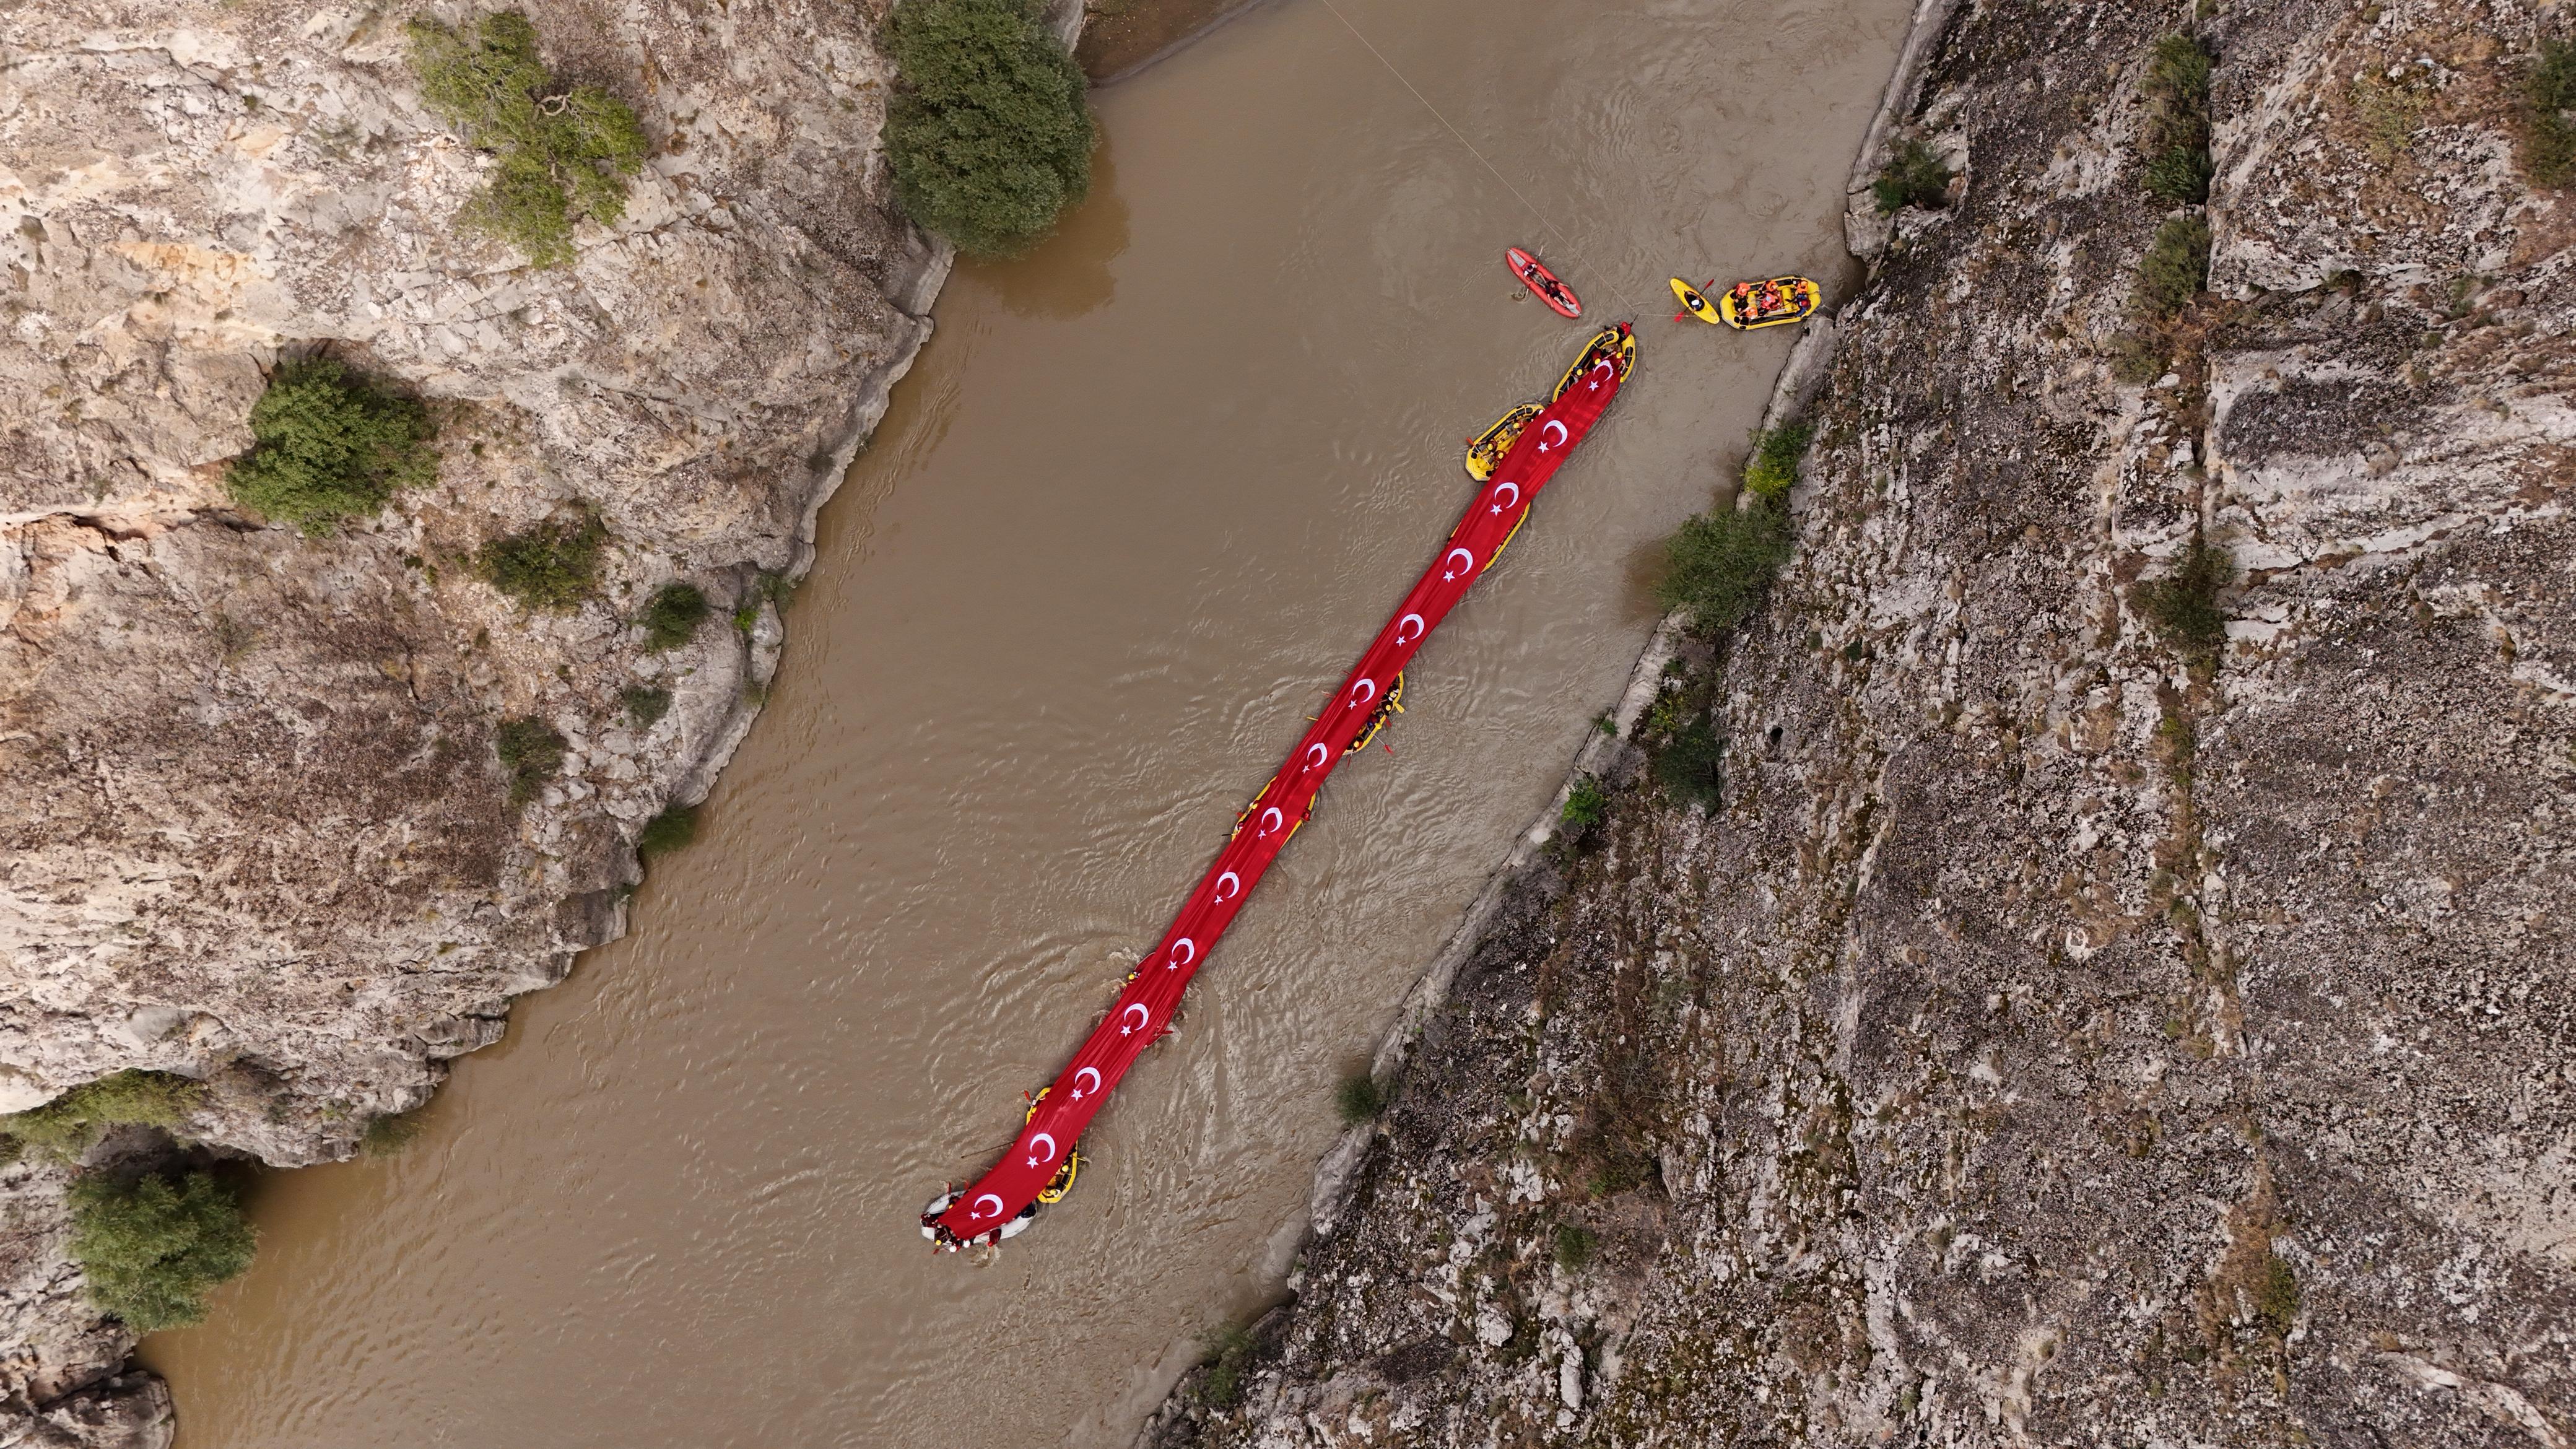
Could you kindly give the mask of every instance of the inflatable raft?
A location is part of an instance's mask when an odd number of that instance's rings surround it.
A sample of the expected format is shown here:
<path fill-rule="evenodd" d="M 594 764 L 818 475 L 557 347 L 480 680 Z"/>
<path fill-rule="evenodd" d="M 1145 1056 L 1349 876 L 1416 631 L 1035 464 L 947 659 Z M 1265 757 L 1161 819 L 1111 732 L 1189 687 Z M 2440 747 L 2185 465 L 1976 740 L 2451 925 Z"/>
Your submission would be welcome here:
<path fill-rule="evenodd" d="M 1513 408 L 1483 433 L 1468 441 L 1464 462 L 1465 471 L 1478 482 L 1489 480 L 1502 457 L 1519 437 L 1529 421 L 1541 411 L 1543 404 L 1530 401 Z"/>
<path fill-rule="evenodd" d="M 1514 246 L 1506 251 L 1506 266 L 1542 301 L 1562 316 L 1572 319 L 1581 317 L 1581 306 L 1575 294 L 1532 254 Z"/>
<path fill-rule="evenodd" d="M 1804 277 L 1788 276 L 1764 280 L 1740 282 L 1717 299 L 1717 309 L 1724 323 L 1739 330 L 1750 330 L 1802 321 L 1816 310 L 1822 298 L 1819 284 Z"/>

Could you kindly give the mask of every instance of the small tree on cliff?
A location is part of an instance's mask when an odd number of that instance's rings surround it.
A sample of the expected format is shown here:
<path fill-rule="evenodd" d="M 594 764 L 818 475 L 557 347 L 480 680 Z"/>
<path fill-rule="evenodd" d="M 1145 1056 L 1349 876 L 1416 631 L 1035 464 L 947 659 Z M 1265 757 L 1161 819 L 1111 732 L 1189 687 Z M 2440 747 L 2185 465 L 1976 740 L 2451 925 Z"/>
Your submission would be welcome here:
<path fill-rule="evenodd" d="M 540 268 L 571 262 L 573 223 L 583 213 L 609 225 L 623 217 L 627 177 L 638 171 L 650 144 L 633 110 L 598 85 L 559 86 L 539 58 L 535 28 L 520 11 L 503 11 L 485 15 L 460 32 L 423 15 L 406 24 L 410 55 L 426 108 L 451 125 L 473 146 L 496 153 L 499 163 L 485 188 L 459 212 L 459 222 L 519 248 Z"/>
<path fill-rule="evenodd" d="M 347 519 L 376 513 L 398 490 L 434 479 L 439 458 L 430 443 L 436 431 L 428 410 L 419 402 L 384 391 L 331 359 L 316 358 L 282 365 L 248 415 L 255 446 L 227 468 L 227 486 L 237 503 L 269 518 L 293 524 L 309 535 L 326 534 Z"/>
<path fill-rule="evenodd" d="M 1007 256 L 1023 251 L 1050 230 L 1060 212 L 1087 193 L 1095 129 L 1085 101 L 1086 79 L 1063 46 L 1042 26 L 1031 0 L 903 0 L 885 33 L 898 70 L 899 88 L 889 111 L 885 136 L 898 198 L 913 220 L 966 252 Z"/>
<path fill-rule="evenodd" d="M 74 1182 L 69 1193 L 72 1222 L 68 1253 L 82 1266 L 92 1302 L 139 1333 L 196 1323 L 204 1317 L 204 1294 L 250 1267 L 256 1248 L 255 1230 L 244 1220 L 233 1192 L 209 1174 L 198 1170 L 178 1179 L 149 1174 L 130 1181 L 101 1175 L 85 1176 Z"/>
<path fill-rule="evenodd" d="M 1735 628 L 1760 605 L 1779 569 L 1791 554 L 1795 540 L 1785 503 L 1778 497 L 1757 492 L 1750 506 L 1741 510 L 1723 508 L 1688 519 L 1666 542 L 1667 570 L 1657 589 L 1665 608 L 1689 613 L 1694 628 L 1710 631 Z"/>

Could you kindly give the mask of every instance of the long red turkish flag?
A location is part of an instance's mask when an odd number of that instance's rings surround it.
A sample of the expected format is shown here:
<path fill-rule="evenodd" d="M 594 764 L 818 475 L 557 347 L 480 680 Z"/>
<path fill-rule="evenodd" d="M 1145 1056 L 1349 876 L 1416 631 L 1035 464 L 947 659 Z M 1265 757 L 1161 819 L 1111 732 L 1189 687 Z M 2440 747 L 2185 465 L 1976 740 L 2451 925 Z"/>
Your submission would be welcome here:
<path fill-rule="evenodd" d="M 1309 811 L 1326 778 L 1364 728 L 1398 674 L 1510 539 L 1537 495 L 1613 400 L 1625 378 L 1620 366 L 1605 356 L 1530 422 L 1443 545 L 1443 552 L 1415 584 L 1278 773 L 1263 788 L 1154 951 L 1145 957 L 1112 1008 L 1039 1102 L 1010 1150 L 939 1217 L 938 1224 L 962 1241 L 990 1233 L 1018 1216 L 1048 1183 L 1102 1103 L 1147 1046 L 1167 1030 L 1184 990 L 1248 895 Z"/>

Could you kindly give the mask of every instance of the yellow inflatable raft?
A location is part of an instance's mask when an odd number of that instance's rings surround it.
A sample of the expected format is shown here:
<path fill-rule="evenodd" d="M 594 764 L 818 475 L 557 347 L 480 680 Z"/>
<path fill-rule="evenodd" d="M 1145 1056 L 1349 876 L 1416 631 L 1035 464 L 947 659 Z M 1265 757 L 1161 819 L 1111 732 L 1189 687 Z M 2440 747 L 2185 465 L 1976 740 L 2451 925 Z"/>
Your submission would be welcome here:
<path fill-rule="evenodd" d="M 1725 324 L 1740 330 L 1749 330 L 1803 321 L 1820 306 L 1821 290 L 1816 282 L 1802 277 L 1786 276 L 1760 281 L 1741 281 L 1717 299 L 1717 308 Z"/>
<path fill-rule="evenodd" d="M 1468 441 L 1464 462 L 1465 469 L 1471 477 L 1480 482 L 1489 480 L 1501 460 L 1527 425 L 1543 409 L 1541 404 L 1529 402 L 1513 408 L 1482 434 Z"/>
<path fill-rule="evenodd" d="M 1633 371 L 1637 354 L 1637 346 L 1633 333 L 1623 326 L 1613 325 L 1596 334 L 1552 390 L 1549 401 L 1553 403 L 1561 399 L 1576 380 L 1605 356 L 1617 362 L 1619 376 L 1623 382 Z"/>

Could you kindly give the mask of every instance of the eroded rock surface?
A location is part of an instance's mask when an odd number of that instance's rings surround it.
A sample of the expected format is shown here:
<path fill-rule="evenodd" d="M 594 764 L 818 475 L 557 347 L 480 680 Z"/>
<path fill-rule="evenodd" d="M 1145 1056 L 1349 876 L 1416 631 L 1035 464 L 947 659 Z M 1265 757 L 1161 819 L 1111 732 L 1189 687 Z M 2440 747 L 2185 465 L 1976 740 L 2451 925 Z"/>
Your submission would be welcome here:
<path fill-rule="evenodd" d="M 616 227 L 582 223 L 572 265 L 543 271 L 452 221 L 494 164 L 422 111 L 400 31 L 412 9 L 257 0 L 74 0 L 10 8 L 0 30 L 0 941 L 0 1111 L 20 1110 L 120 1068 L 153 1067 L 203 1079 L 208 1103 L 182 1130 L 210 1147 L 288 1165 L 347 1155 L 369 1118 L 421 1103 L 452 1057 L 495 1039 L 512 995 L 561 979 L 575 951 L 620 931 L 639 827 L 667 805 L 697 800 L 747 725 L 778 654 L 777 581 L 804 568 L 812 518 L 918 348 L 947 258 L 892 211 L 878 135 L 890 69 L 873 42 L 882 3 L 522 0 L 558 78 L 603 85 L 636 108 L 655 148 Z M 246 413 L 281 359 L 324 352 L 426 399 L 442 422 L 438 479 L 325 540 L 258 523 L 229 504 L 222 464 L 249 446 Z M 26 1161 L 1 1168 L 0 1443 L 166 1441 L 168 1401 L 144 1375 L 67 1396 L 122 1361 L 128 1337 L 88 1309 L 61 1254 L 63 1168 Z M 481 542 L 580 507 L 609 530 L 601 594 L 570 613 L 527 613 L 480 580 L 468 561 Z M 570 743 L 562 775 L 514 809 L 492 743 L 497 721 L 539 717 Z M 715 611 L 688 646 L 648 655 L 633 617 L 659 586 L 694 582 Z M 629 714 L 629 689 L 668 690 L 668 712 L 646 725 Z"/>
<path fill-rule="evenodd" d="M 1405 1056 L 1397 1102 L 1357 1154 L 1229 1406 L 1186 1384 L 1147 1433 L 1162 1445 L 2567 1445 L 2576 1441 L 2576 875 L 2576 410 L 2570 196 L 2530 191 L 2513 167 L 2507 116 L 2542 15 L 2507 0 L 2226 4 L 2196 23 L 2217 54 L 2213 286 L 2178 327 L 2164 375 L 2124 384 L 2111 365 L 2138 264 L 2169 208 L 2138 186 L 2139 81 L 2151 46 L 2189 7 L 1927 0 L 1928 44 L 1862 174 L 1901 136 L 1924 137 L 1962 173 L 1950 207 L 1855 225 L 1873 277 L 1847 310 L 1796 510 L 1800 547 L 1766 611 L 1719 649 L 1688 649 L 1670 697 L 1715 706 L 1725 742 L 1725 801 L 1704 814 L 1637 782 L 1589 844 L 1528 875 Z M 2198 665 L 2145 618 L 2144 593 L 2201 536 L 2234 555 L 2223 652 Z"/>

